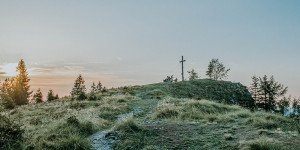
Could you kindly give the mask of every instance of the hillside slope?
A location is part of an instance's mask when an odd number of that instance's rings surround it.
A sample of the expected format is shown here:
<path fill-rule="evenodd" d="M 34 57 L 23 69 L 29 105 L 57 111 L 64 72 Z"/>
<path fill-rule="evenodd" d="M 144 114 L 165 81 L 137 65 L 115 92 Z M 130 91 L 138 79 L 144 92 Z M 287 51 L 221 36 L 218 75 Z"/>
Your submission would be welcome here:
<path fill-rule="evenodd" d="M 155 150 L 166 149 L 243 149 L 257 150 L 280 149 L 294 149 L 296 150 L 300 148 L 300 122 L 296 119 L 287 118 L 277 114 L 266 113 L 262 112 L 253 112 L 243 107 L 235 105 L 228 105 L 228 100 L 234 100 L 234 104 L 239 103 L 238 101 L 251 98 L 247 93 L 246 87 L 228 82 L 222 82 L 207 80 L 196 80 L 198 81 L 171 83 L 162 83 L 143 86 L 125 87 L 109 90 L 105 93 L 98 93 L 98 99 L 94 101 L 82 100 L 84 101 L 73 101 L 69 99 L 63 99 L 45 103 L 24 105 L 11 110 L 2 110 L 0 118 L 0 142 L 3 149 L 60 149 L 64 150 L 83 149 L 135 149 Z M 22 138 L 16 138 L 17 134 L 11 134 L 11 131 L 18 131 L 21 130 Z M 213 100 L 206 100 L 208 96 Z M 15 125 L 10 125 L 13 121 Z"/>
<path fill-rule="evenodd" d="M 143 96 L 146 98 L 156 98 L 155 95 L 160 96 L 165 96 L 167 95 L 176 98 L 182 98 L 205 99 L 214 100 L 218 102 L 224 102 L 228 104 L 236 104 L 245 107 L 254 107 L 254 102 L 252 99 L 251 95 L 246 86 L 245 86 L 240 83 L 235 83 L 228 81 L 220 81 L 205 79 L 198 79 L 200 80 L 186 81 L 182 82 L 164 83 L 159 83 L 140 86 L 126 87 L 120 88 L 112 91 L 132 94 L 137 94 L 137 96 Z"/>

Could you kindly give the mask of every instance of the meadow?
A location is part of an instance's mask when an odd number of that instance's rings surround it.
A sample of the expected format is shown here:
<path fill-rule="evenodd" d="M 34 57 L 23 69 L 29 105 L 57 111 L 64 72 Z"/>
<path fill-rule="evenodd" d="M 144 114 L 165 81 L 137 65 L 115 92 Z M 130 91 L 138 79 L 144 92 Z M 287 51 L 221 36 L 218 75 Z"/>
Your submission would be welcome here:
<path fill-rule="evenodd" d="M 248 92 L 246 88 L 239 84 L 229 82 L 206 80 L 197 80 L 195 81 L 173 83 L 161 83 L 142 86 L 124 87 L 110 89 L 103 93 L 96 93 L 97 100 L 73 100 L 70 98 L 60 99 L 49 102 L 19 106 L 11 110 L 1 108 L 1 133 L 4 138 L 0 139 L 3 149 L 59 149 L 63 150 L 72 149 L 93 149 L 92 141 L 88 138 L 96 132 L 110 130 L 103 140 L 108 141 L 109 149 L 134 149 L 149 150 L 172 149 L 245 149 L 249 150 L 300 149 L 300 123 L 299 119 L 286 117 L 279 114 L 275 114 L 261 111 L 254 111 L 245 107 L 248 103 L 241 103 L 241 101 L 248 99 Z M 129 114 L 133 114 L 128 117 L 120 118 L 124 114 Z M 236 101 L 232 101 L 233 97 Z"/>

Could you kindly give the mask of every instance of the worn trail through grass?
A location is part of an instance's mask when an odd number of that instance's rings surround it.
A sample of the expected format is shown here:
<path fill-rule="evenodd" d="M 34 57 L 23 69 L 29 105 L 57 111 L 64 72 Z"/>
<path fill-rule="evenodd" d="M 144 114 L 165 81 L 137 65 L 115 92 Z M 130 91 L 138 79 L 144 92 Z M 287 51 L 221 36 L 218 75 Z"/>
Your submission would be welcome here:
<path fill-rule="evenodd" d="M 152 114 L 153 110 L 152 109 L 156 107 L 157 101 L 158 100 L 152 100 L 148 99 L 150 100 L 137 101 L 131 102 L 130 105 L 131 112 L 123 114 L 118 115 L 117 120 L 115 124 L 116 125 L 121 122 L 130 118 L 135 118 L 136 120 L 140 120 L 141 125 L 142 124 L 151 122 L 152 121 L 147 121 Z M 95 133 L 89 137 L 88 138 L 91 143 L 92 147 L 97 150 L 112 150 L 112 144 L 119 141 L 120 140 L 109 137 L 111 138 L 106 138 L 106 136 L 113 132 L 113 128 L 116 126 L 112 126 L 110 129 L 97 132 L 98 133 Z"/>

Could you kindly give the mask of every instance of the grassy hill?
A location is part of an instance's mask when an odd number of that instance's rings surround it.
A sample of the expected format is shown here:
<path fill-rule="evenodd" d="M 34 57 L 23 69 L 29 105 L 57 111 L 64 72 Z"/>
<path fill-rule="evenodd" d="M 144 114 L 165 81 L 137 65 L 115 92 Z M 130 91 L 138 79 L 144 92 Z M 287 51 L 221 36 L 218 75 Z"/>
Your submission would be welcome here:
<path fill-rule="evenodd" d="M 206 99 L 213 100 L 219 102 L 224 102 L 228 104 L 235 104 L 240 105 L 246 107 L 250 107 L 254 105 L 250 93 L 247 89 L 247 87 L 239 83 L 234 83 L 227 81 L 218 81 L 206 79 L 199 79 L 201 80 L 186 81 L 182 82 L 168 83 L 160 83 L 141 86 L 126 87 L 115 89 L 117 90 L 111 90 L 111 92 L 121 93 L 125 94 L 127 93 L 132 95 L 141 96 L 145 98 L 160 98 L 160 96 L 170 96 L 176 98 L 189 98 L 201 100 L 202 99 Z"/>
<path fill-rule="evenodd" d="M 161 83 L 142 86 L 126 87 L 111 89 L 102 94 L 98 93 L 98 100 L 92 101 L 73 101 L 69 99 L 63 99 L 45 103 L 24 105 L 11 110 L 1 110 L 0 127 L 0 145 L 6 149 L 93 149 L 101 141 L 108 149 L 143 149 L 147 150 L 172 149 L 247 149 L 251 150 L 286 149 L 300 149 L 300 123 L 298 119 L 287 118 L 280 115 L 262 112 L 252 112 L 246 108 L 234 104 L 245 106 L 251 105 L 247 101 L 251 98 L 245 86 L 236 83 L 205 80 L 197 80 L 188 82 L 168 83 Z M 97 141 L 93 141 L 93 136 L 98 137 L 104 133 Z"/>

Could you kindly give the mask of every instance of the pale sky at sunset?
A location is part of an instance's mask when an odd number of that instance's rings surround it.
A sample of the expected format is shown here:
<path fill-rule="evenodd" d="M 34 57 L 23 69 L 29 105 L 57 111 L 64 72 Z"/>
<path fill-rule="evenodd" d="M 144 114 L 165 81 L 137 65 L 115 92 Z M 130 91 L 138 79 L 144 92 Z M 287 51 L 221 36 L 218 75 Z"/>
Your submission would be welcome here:
<path fill-rule="evenodd" d="M 81 1 L 77 0 L 29 0 L 25 1 L 5 0 L 0 0 L 0 79 L 14 75 L 15 68 L 19 60 L 23 58 L 27 66 L 31 80 L 32 89 L 42 88 L 45 94 L 50 88 L 61 95 L 65 95 L 69 93 L 78 74 L 82 74 L 89 90 L 91 82 L 100 80 L 107 87 L 115 87 L 127 85 L 139 85 L 160 82 L 169 74 L 179 78 L 181 71 L 179 60 L 183 54 L 186 60 L 185 71 L 194 69 L 200 74 L 201 78 L 206 78 L 205 73 L 209 61 L 213 58 L 219 58 L 227 67 L 231 68 L 228 80 L 239 82 L 248 86 L 251 81 L 251 76 L 274 75 L 276 80 L 289 87 L 289 93 L 300 98 L 300 58 L 300 0 L 294 0 L 285 1 L 279 0 L 179 0 L 154 0 L 150 1 L 142 0 L 118 0 L 114 1 L 92 0 Z"/>

